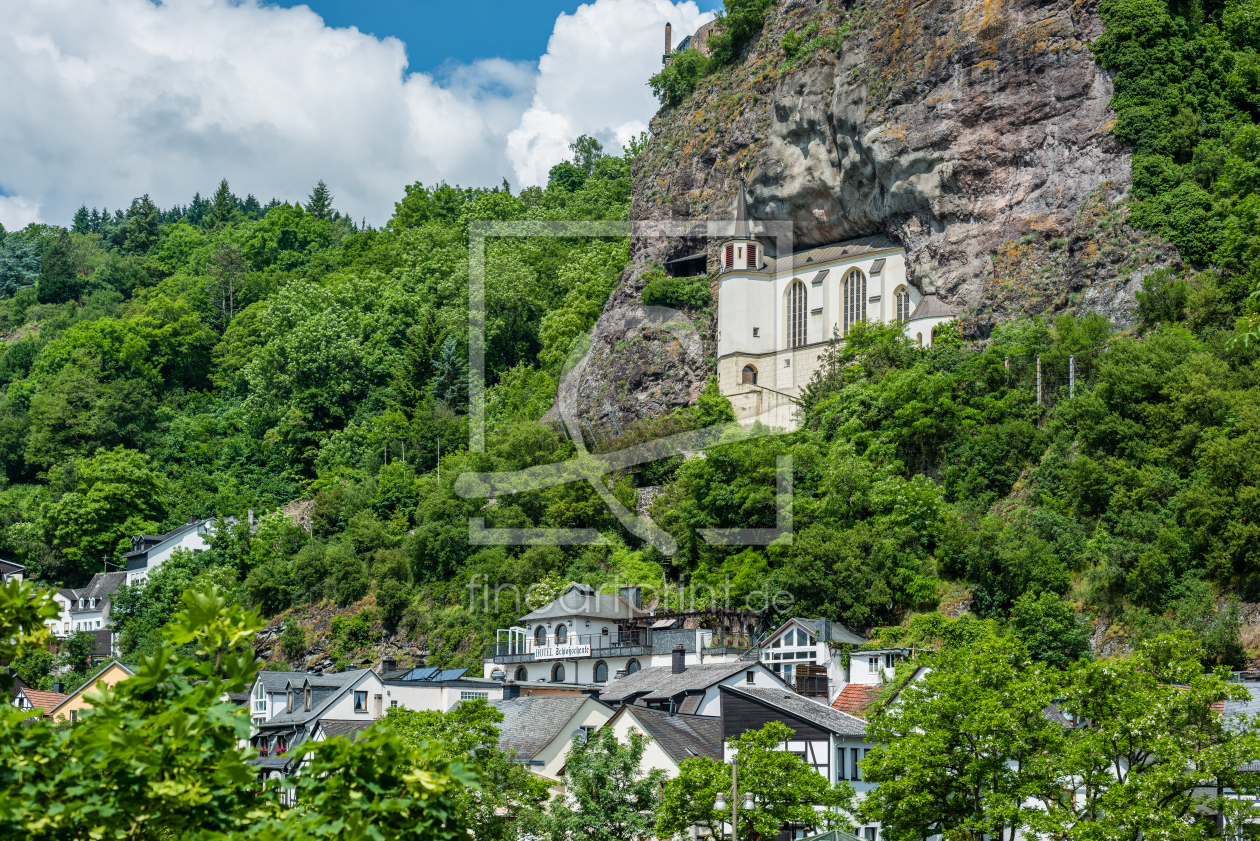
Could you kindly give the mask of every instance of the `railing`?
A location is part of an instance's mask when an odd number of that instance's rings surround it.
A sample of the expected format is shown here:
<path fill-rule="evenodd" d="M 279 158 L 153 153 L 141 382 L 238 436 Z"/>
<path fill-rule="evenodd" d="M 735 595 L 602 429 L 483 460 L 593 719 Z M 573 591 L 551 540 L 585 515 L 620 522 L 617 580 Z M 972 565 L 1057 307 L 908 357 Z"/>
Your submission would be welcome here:
<path fill-rule="evenodd" d="M 553 637 L 548 637 L 547 642 L 541 645 L 532 638 L 488 644 L 483 648 L 483 658 L 489 660 L 508 658 L 531 659 L 536 658 L 539 648 L 543 649 L 543 659 L 568 659 L 590 657 L 650 654 L 651 631 L 646 629 L 621 631 L 616 635 L 591 634 L 587 635 L 570 635 L 562 642 L 557 643 Z"/>

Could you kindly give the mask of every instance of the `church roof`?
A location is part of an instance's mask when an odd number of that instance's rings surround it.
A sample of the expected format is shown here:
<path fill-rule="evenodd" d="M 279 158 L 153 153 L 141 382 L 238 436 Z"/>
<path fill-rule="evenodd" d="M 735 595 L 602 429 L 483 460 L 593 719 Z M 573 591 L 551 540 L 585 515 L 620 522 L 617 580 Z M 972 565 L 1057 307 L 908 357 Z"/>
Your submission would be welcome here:
<path fill-rule="evenodd" d="M 735 225 L 733 237 L 737 239 L 747 239 L 750 235 L 746 193 L 744 185 L 741 179 L 737 196 L 735 212 Z"/>
<path fill-rule="evenodd" d="M 790 256 L 775 257 L 765 256 L 763 272 L 769 273 L 793 271 L 867 254 L 899 249 L 899 245 L 881 234 L 826 245 L 795 252 Z"/>
<path fill-rule="evenodd" d="M 909 321 L 925 318 L 940 317 L 952 318 L 955 314 L 951 308 L 934 295 L 926 295 L 919 303 L 909 317 Z"/>

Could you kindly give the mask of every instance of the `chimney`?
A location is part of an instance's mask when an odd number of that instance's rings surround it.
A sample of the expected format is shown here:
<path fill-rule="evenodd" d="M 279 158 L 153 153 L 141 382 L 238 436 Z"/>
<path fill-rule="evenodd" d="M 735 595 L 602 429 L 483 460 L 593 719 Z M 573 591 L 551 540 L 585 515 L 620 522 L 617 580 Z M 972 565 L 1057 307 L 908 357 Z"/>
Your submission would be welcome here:
<path fill-rule="evenodd" d="M 672 26 L 668 21 L 665 26 L 665 54 L 668 55 L 672 50 Z"/>
<path fill-rule="evenodd" d="M 53 685 L 53 692 L 60 694 L 64 694 L 64 684 L 61 682 L 55 682 Z"/>
<path fill-rule="evenodd" d="M 197 519 L 195 515 L 189 515 L 187 523 L 191 525 L 197 522 Z"/>
<path fill-rule="evenodd" d="M 637 609 L 642 609 L 641 589 L 643 589 L 639 586 L 629 586 L 620 588 L 620 597 L 633 607 Z"/>
<path fill-rule="evenodd" d="M 672 651 L 672 663 L 671 674 L 682 674 L 685 670 L 685 651 L 684 647 L 681 643 L 676 645 Z"/>
<path fill-rule="evenodd" d="M 382 659 L 381 666 L 381 673 L 383 674 L 397 670 L 397 660 L 391 657 L 386 657 Z"/>

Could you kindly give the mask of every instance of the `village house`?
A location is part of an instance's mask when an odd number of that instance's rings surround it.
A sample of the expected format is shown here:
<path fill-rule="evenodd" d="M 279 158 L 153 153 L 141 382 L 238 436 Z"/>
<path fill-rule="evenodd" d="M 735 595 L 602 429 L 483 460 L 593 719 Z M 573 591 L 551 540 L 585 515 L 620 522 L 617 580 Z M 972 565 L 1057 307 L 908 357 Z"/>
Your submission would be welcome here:
<path fill-rule="evenodd" d="M 68 696 L 58 691 L 42 691 L 25 686 L 17 691 L 12 704 L 22 710 L 31 713 L 32 717 L 41 714 L 47 718 L 50 711 L 58 706 Z"/>
<path fill-rule="evenodd" d="M 215 518 L 203 519 L 189 517 L 188 522 L 162 535 L 136 535 L 131 538 L 132 550 L 123 556 L 126 567 L 126 584 L 133 584 L 145 581 L 176 549 L 184 549 L 198 554 L 210 548 L 209 538 L 216 524 Z"/>
<path fill-rule="evenodd" d="M 95 692 L 102 683 L 106 687 L 112 688 L 120 682 L 134 675 L 136 667 L 127 665 L 115 660 L 111 660 L 103 665 L 76 690 L 68 694 L 54 707 L 48 711 L 47 716 L 53 720 L 63 719 L 74 723 L 83 711 L 91 708 L 92 704 L 85 696 L 89 693 Z"/>
<path fill-rule="evenodd" d="M 488 678 L 499 676 L 512 683 L 550 683 L 604 687 L 620 675 L 632 675 L 642 669 L 670 664 L 681 645 L 687 665 L 726 662 L 743 656 L 751 644 L 745 634 L 728 635 L 699 627 L 689 627 L 677 616 L 657 616 L 642 606 L 640 587 L 624 587 L 618 594 L 597 592 L 588 585 L 574 584 L 560 597 L 521 617 L 514 626 L 497 631 L 497 642 L 486 646 L 483 652 L 483 674 Z"/>
<path fill-rule="evenodd" d="M 802 758 L 831 783 L 847 780 L 860 797 L 876 786 L 863 780 L 861 768 L 862 760 L 874 744 L 866 740 L 866 721 L 784 688 L 769 689 L 736 685 L 725 685 L 720 688 L 720 713 L 723 760 L 729 762 L 737 754 L 728 742 L 747 731 L 763 728 L 769 721 L 780 721 L 792 729 L 793 737 L 784 745 L 784 749 Z M 813 833 L 815 827 L 803 826 L 783 827 L 781 838 L 802 839 Z M 866 825 L 858 833 L 873 841 L 878 838 L 878 825 Z"/>
<path fill-rule="evenodd" d="M 21 581 L 24 579 L 25 569 L 23 565 L 2 559 L 0 559 L 0 583 L 6 584 L 12 581 Z"/>
<path fill-rule="evenodd" d="M 668 780 L 677 777 L 681 763 L 688 758 L 703 757 L 720 760 L 722 756 L 721 717 L 678 714 L 634 705 L 622 705 L 605 726 L 612 728 L 619 741 L 626 743 L 633 731 L 649 736 L 640 768 L 645 772 L 658 769 L 664 771 Z"/>
<path fill-rule="evenodd" d="M 676 713 L 713 716 L 719 713 L 720 687 L 735 685 L 792 691 L 777 675 L 762 663 L 754 660 L 709 664 L 686 665 L 683 651 L 677 651 L 672 665 L 649 668 L 619 679 L 600 692 L 600 699 L 613 706 L 634 705 Z"/>
<path fill-rule="evenodd" d="M 839 623 L 826 619 L 791 618 L 773 631 L 765 635 L 759 645 L 760 659 L 787 683 L 803 694 L 832 700 L 851 681 L 850 662 L 847 652 L 864 644 L 866 640 Z"/>
<path fill-rule="evenodd" d="M 568 751 L 575 738 L 584 741 L 612 718 L 614 710 L 595 696 L 583 693 L 569 692 L 562 694 L 519 697 L 497 701 L 492 704 L 505 718 L 500 724 L 500 748 L 528 767 L 530 771 L 551 783 L 554 795 L 563 791 L 562 770 L 567 759 Z"/>

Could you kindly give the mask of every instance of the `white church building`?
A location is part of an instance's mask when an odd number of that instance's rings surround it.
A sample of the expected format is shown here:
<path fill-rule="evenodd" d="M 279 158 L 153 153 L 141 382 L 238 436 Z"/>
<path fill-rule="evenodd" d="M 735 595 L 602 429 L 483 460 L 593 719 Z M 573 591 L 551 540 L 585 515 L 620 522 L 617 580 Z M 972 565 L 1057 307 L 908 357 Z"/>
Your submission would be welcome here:
<path fill-rule="evenodd" d="M 924 295 L 907 279 L 905 250 L 885 237 L 876 236 L 840 242 L 776 257 L 754 233 L 755 223 L 750 224 L 743 184 L 737 197 L 734 235 L 719 245 L 717 368 L 720 389 L 730 400 L 741 423 L 749 426 L 755 421 L 789 429 L 795 428 L 794 409 L 797 399 L 814 374 L 833 335 L 845 336 L 858 322 L 901 322 L 906 337 L 924 347 L 932 345 L 936 327 L 955 318 L 955 312 L 933 295 Z"/>

